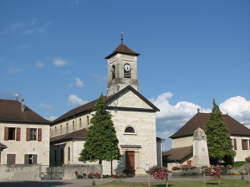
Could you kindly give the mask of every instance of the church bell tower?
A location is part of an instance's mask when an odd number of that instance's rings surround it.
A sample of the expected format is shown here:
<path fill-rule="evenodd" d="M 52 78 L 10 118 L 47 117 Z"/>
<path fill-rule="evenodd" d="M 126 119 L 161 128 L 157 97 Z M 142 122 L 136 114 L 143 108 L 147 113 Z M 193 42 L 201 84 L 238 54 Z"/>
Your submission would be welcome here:
<path fill-rule="evenodd" d="M 106 57 L 107 61 L 108 69 L 108 87 L 107 95 L 109 96 L 114 94 L 118 92 L 125 87 L 129 85 L 138 90 L 138 86 L 137 65 L 137 58 L 140 54 L 127 47 L 123 42 L 123 35 L 121 35 L 121 43 L 111 54 Z"/>

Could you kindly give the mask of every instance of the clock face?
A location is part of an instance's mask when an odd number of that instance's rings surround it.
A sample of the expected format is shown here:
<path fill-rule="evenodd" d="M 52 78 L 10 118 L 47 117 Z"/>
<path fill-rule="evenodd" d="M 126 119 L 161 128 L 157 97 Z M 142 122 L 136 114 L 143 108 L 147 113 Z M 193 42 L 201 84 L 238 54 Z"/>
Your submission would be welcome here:
<path fill-rule="evenodd" d="M 127 72 L 131 71 L 130 70 L 130 65 L 129 64 L 125 64 L 124 66 L 124 70 Z"/>

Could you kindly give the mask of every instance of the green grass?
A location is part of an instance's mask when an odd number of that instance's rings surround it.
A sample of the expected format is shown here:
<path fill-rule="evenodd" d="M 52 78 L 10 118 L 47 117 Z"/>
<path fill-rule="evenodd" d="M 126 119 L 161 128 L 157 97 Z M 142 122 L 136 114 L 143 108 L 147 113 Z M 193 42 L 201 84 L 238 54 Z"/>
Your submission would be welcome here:
<path fill-rule="evenodd" d="M 212 181 L 208 181 L 206 185 L 199 181 L 186 181 L 176 182 L 178 181 L 173 182 L 169 182 L 169 187 L 218 187 L 216 186 L 225 187 L 250 187 L 250 183 L 246 181 L 242 180 L 223 180 L 221 181 L 221 185 L 218 185 L 217 180 L 210 180 Z M 113 182 L 104 184 L 98 185 L 95 186 L 99 187 L 148 187 L 148 184 L 146 183 L 138 183 L 120 182 Z M 151 183 L 151 187 L 165 187 L 165 184 L 163 183 Z"/>

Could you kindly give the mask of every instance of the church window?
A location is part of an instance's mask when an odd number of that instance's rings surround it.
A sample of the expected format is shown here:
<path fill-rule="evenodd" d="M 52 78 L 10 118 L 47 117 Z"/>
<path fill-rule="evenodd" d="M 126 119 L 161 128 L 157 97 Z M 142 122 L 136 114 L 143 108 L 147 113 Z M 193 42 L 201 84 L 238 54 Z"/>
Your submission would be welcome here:
<path fill-rule="evenodd" d="M 60 134 L 62 134 L 62 125 L 60 125 Z"/>
<path fill-rule="evenodd" d="M 82 121 L 80 117 L 79 122 L 80 129 L 82 126 Z"/>
<path fill-rule="evenodd" d="M 69 129 L 68 123 L 66 123 L 66 133 L 68 133 Z"/>
<path fill-rule="evenodd" d="M 126 127 L 125 132 L 126 133 L 135 133 L 135 131 L 133 127 L 129 126 L 130 127 Z"/>
<path fill-rule="evenodd" d="M 88 115 L 87 117 L 87 124 L 88 126 L 90 122 L 89 117 Z"/>
<path fill-rule="evenodd" d="M 70 161 L 70 147 L 68 147 L 68 161 Z"/>
<path fill-rule="evenodd" d="M 116 74 L 115 70 L 115 66 L 113 64 L 112 69 L 112 79 L 115 79 L 115 72 Z"/>
<path fill-rule="evenodd" d="M 73 119 L 72 124 L 72 129 L 74 132 L 75 128 L 75 124 Z"/>

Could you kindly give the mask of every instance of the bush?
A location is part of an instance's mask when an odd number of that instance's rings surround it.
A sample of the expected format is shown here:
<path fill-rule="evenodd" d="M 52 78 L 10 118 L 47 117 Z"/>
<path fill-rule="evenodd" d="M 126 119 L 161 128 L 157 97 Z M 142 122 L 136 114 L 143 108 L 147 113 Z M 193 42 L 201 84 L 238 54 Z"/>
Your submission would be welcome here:
<path fill-rule="evenodd" d="M 245 160 L 247 163 L 250 163 L 250 157 L 246 157 Z"/>
<path fill-rule="evenodd" d="M 235 168 L 243 166 L 246 162 L 244 161 L 236 161 L 238 162 L 234 162 L 233 167 L 235 167 Z"/>

